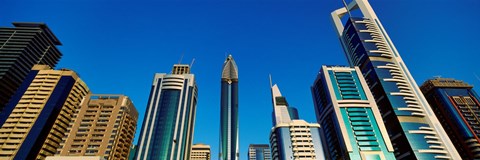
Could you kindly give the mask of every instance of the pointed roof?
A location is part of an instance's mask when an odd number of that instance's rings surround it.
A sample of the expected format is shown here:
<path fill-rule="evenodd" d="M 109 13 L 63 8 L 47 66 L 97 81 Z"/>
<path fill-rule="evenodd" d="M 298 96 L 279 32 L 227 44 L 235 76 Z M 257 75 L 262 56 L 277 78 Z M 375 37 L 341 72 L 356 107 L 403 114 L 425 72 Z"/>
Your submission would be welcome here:
<path fill-rule="evenodd" d="M 238 71 L 237 66 L 232 56 L 233 55 L 229 55 L 225 61 L 223 66 L 222 75 L 222 79 L 233 80 L 238 80 Z"/>
<path fill-rule="evenodd" d="M 274 114 L 274 119 L 273 121 L 275 122 L 274 126 L 279 125 L 277 124 L 287 123 L 291 122 L 291 118 L 288 109 L 288 104 L 285 97 L 283 97 L 276 83 L 271 88 L 272 95 L 272 99 Z"/>

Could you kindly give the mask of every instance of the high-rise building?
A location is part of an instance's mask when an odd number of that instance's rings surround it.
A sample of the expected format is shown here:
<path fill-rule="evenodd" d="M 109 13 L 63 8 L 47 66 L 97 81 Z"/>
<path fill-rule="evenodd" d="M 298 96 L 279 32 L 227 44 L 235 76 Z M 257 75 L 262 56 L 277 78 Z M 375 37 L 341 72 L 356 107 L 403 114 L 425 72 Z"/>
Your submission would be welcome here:
<path fill-rule="evenodd" d="M 56 46 L 61 45 L 60 41 L 55 36 L 52 31 L 48 28 L 46 24 L 40 23 L 21 23 L 17 22 L 13 23 L 14 27 L 0 27 L 0 112 L 1 112 L 27 75 L 32 67 L 36 64 L 44 64 L 53 68 L 57 63 L 62 55 Z"/>
<path fill-rule="evenodd" d="M 190 160 L 210 160 L 210 147 L 209 145 L 201 144 L 194 144 L 192 147 L 191 151 L 191 155 Z"/>
<path fill-rule="evenodd" d="M 137 160 L 153 160 L 162 159 L 181 160 L 190 158 L 191 148 L 193 139 L 194 127 L 197 99 L 197 86 L 193 74 L 190 74 L 190 70 L 188 65 L 176 64 L 173 67 L 172 74 L 159 73 L 155 74 L 153 81 L 151 90 L 139 139 L 137 151 L 135 158 Z"/>
<path fill-rule="evenodd" d="M 381 113 L 395 152 L 396 159 L 425 159 L 444 158 L 459 159 L 461 158 L 422 93 L 376 15 L 369 3 L 365 0 L 354 0 L 350 3 L 346 4 L 346 8 L 340 8 L 332 13 L 332 18 L 336 28 L 339 38 L 347 57 L 348 61 L 351 66 L 358 66 L 364 76 L 369 87 L 374 97 L 380 112 Z M 346 15 L 351 15 L 344 19 L 346 22 L 344 26 L 341 18 Z M 359 12 L 349 12 L 359 8 Z"/>
<path fill-rule="evenodd" d="M 100 156 L 108 160 L 127 160 L 130 153 L 130 147 L 133 142 L 138 117 L 138 113 L 134 105 L 128 96 L 116 94 L 89 94 L 83 101 L 80 107 L 75 111 L 73 120 L 67 128 L 70 131 L 64 136 L 55 156 Z"/>
<path fill-rule="evenodd" d="M 271 160 L 271 155 L 270 148 L 268 144 L 251 144 L 249 145 L 248 154 L 248 160 Z"/>
<path fill-rule="evenodd" d="M 273 108 L 273 119 L 274 127 L 271 128 L 270 138 L 271 156 L 273 160 L 284 160 L 291 159 L 302 160 L 325 159 L 324 153 L 320 136 L 320 125 L 316 123 L 308 123 L 303 120 L 299 119 L 297 112 L 293 113 L 297 109 L 290 109 L 285 97 L 283 97 L 276 84 L 271 87 Z"/>
<path fill-rule="evenodd" d="M 428 80 L 420 87 L 427 100 L 455 146 L 462 159 L 480 159 L 480 112 L 479 105 L 480 98 L 476 93 L 471 85 L 459 80 L 444 78 L 437 78 Z"/>
<path fill-rule="evenodd" d="M 52 70 L 48 65 L 35 65 L 30 72 L 9 103 L 5 108 L 3 114 L 8 116 L 0 116 L 0 159 L 4 158 L 11 159 L 43 159 L 47 156 L 51 156 L 55 154 L 64 136 L 67 132 L 69 124 L 73 117 L 74 113 L 89 90 L 85 83 L 81 80 L 75 72 L 70 70 Z"/>
<path fill-rule="evenodd" d="M 395 159 L 392 145 L 376 103 L 358 67 L 352 68 L 348 67 L 330 66 L 323 66 L 312 87 L 312 92 L 317 120 L 321 126 L 321 136 L 326 148 L 326 159 Z"/>
<path fill-rule="evenodd" d="M 221 85 L 221 89 L 220 118 L 220 160 L 239 160 L 238 133 L 238 129 L 239 125 L 238 120 L 238 71 L 237 66 L 232 56 L 230 54 L 225 61 L 223 67 L 222 72 Z"/>

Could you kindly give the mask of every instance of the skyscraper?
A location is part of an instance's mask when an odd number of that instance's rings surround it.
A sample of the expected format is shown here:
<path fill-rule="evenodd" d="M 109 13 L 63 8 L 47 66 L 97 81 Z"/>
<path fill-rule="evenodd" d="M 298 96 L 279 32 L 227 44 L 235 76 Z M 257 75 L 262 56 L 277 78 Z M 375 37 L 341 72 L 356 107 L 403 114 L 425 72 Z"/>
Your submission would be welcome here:
<path fill-rule="evenodd" d="M 239 127 L 238 118 L 238 68 L 233 58 L 230 54 L 225 61 L 223 67 L 222 71 L 221 86 L 221 96 L 220 111 L 221 109 L 220 118 L 220 160 L 239 160 L 238 133 L 238 125 Z"/>
<path fill-rule="evenodd" d="M 364 76 L 369 87 L 375 99 L 380 112 L 382 116 L 393 146 L 395 153 L 396 159 L 425 159 L 444 158 L 459 159 L 461 158 L 426 100 L 386 32 L 367 0 L 354 0 L 344 8 L 340 8 L 332 13 L 332 18 L 334 23 L 341 43 L 351 66 L 358 66 Z M 362 14 L 358 17 L 349 16 L 344 26 L 341 18 L 346 15 L 355 15 Z M 359 9 L 361 12 L 349 12 L 355 9 Z"/>
<path fill-rule="evenodd" d="M 314 101 L 316 115 L 318 123 L 321 124 L 321 136 L 326 148 L 326 159 L 395 159 L 393 152 L 394 151 L 378 108 L 370 91 L 358 67 L 353 68 L 345 67 L 323 66 L 312 87 L 312 94 Z"/>
<path fill-rule="evenodd" d="M 209 145 L 201 144 L 194 144 L 192 147 L 190 160 L 210 160 L 210 147 Z"/>
<path fill-rule="evenodd" d="M 133 142 L 135 131 L 137 125 L 138 113 L 131 100 L 126 95 L 112 94 L 88 94 L 80 106 L 74 114 L 73 119 L 67 128 L 68 132 L 65 135 L 55 156 L 100 156 L 108 160 L 127 160 L 130 153 L 130 147 Z"/>
<path fill-rule="evenodd" d="M 276 84 L 271 87 L 273 108 L 274 110 L 272 115 L 274 126 L 271 130 L 270 137 L 271 155 L 273 160 L 284 160 L 291 159 L 302 160 L 321 159 L 325 159 L 324 153 L 320 136 L 320 125 L 316 123 L 307 123 L 306 121 L 299 119 L 298 115 L 290 111 L 297 111 L 294 109 L 290 109 L 285 97 L 283 97 Z M 293 115 L 298 117 L 291 116 Z"/>
<path fill-rule="evenodd" d="M 145 116 L 139 138 L 137 151 L 135 160 L 156 160 L 163 159 L 178 160 L 189 159 L 191 151 L 193 137 L 197 98 L 197 86 L 195 80 L 194 75 L 190 73 L 190 69 L 188 65 L 179 64 L 175 64 L 172 70 L 172 74 L 159 73 L 155 74 L 145 114 Z"/>
<path fill-rule="evenodd" d="M 268 144 L 251 144 L 249 145 L 248 154 L 248 160 L 271 160 L 271 155 L 270 148 Z"/>
<path fill-rule="evenodd" d="M 0 117 L 0 159 L 4 158 L 11 159 L 43 159 L 47 156 L 51 156 L 55 154 L 66 132 L 74 113 L 89 90 L 85 83 L 80 79 L 76 73 L 70 70 L 52 70 L 48 65 L 35 65 L 30 72 L 9 103 Z"/>
<path fill-rule="evenodd" d="M 430 105 L 452 141 L 462 158 L 463 159 L 480 159 L 480 112 L 479 108 L 480 104 L 479 102 L 480 98 L 473 89 L 473 86 L 459 80 L 443 78 L 437 78 L 428 80 L 420 87 Z"/>
<path fill-rule="evenodd" d="M 44 64 L 53 68 L 57 63 L 62 55 L 56 46 L 61 45 L 60 41 L 55 36 L 52 31 L 48 28 L 46 24 L 40 23 L 22 23 L 17 22 L 13 23 L 14 27 L 0 27 L 0 112 L 1 112 L 22 82 L 26 77 L 32 67 L 36 64 Z"/>

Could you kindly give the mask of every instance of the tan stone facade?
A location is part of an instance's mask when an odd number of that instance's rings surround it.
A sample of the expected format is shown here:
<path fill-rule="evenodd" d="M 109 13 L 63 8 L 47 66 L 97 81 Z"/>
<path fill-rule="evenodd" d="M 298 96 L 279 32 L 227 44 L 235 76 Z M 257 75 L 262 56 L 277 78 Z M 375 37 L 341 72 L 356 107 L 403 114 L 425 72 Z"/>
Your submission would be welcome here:
<path fill-rule="evenodd" d="M 195 144 L 192 146 L 191 153 L 191 159 L 189 160 L 210 160 L 210 147 L 209 145 L 199 144 Z"/>
<path fill-rule="evenodd" d="M 76 112 L 74 116 L 75 121 L 70 124 L 69 128 L 70 132 L 66 135 L 62 144 L 63 148 L 59 148 L 57 151 L 57 156 L 102 156 L 106 159 L 111 160 L 127 160 L 130 152 L 130 147 L 133 141 L 136 128 L 137 125 L 138 113 L 130 99 L 126 96 L 120 95 L 92 94 L 94 95 L 88 95 L 82 103 L 80 108 Z"/>
<path fill-rule="evenodd" d="M 17 96 L 22 97 L 17 101 L 10 102 L 16 104 L 5 122 L 0 129 L 0 159 L 43 159 L 47 156 L 54 155 L 62 140 L 75 110 L 80 104 L 84 96 L 88 94 L 89 90 L 85 83 L 79 78 L 75 72 L 68 70 L 52 70 L 48 65 L 36 65 L 32 68 L 33 72 L 38 71 L 26 90 Z M 23 158 L 18 157 L 23 155 Z"/>

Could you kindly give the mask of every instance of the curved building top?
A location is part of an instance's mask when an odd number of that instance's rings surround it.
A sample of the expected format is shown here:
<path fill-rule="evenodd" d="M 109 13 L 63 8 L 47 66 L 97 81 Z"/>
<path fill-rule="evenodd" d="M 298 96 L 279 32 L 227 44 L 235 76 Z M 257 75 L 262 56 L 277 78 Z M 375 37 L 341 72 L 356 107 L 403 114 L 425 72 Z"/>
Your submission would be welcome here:
<path fill-rule="evenodd" d="M 225 61 L 223 66 L 222 75 L 222 80 L 225 80 L 238 81 L 238 71 L 237 66 L 232 56 L 233 55 L 229 55 Z"/>

